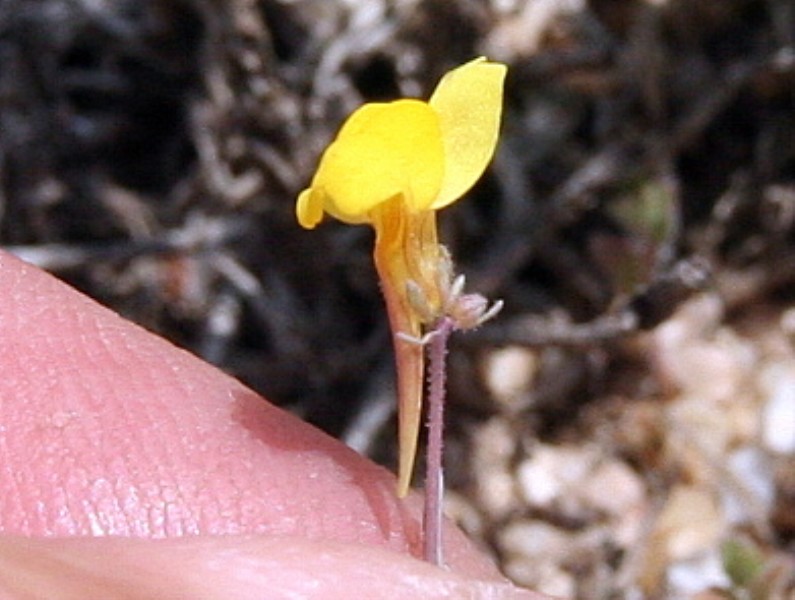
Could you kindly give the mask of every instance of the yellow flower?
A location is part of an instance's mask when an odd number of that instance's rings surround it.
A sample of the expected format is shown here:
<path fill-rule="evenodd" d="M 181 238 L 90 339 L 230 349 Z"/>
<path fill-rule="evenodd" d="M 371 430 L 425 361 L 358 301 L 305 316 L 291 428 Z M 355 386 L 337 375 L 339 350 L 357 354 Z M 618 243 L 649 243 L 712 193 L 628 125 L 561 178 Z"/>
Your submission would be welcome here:
<path fill-rule="evenodd" d="M 499 134 L 505 66 L 478 58 L 444 75 L 428 102 L 407 98 L 387 103 L 365 104 L 351 115 L 324 154 L 310 186 L 300 194 L 296 207 L 298 222 L 310 230 L 323 220 L 324 212 L 348 224 L 371 223 L 376 233 L 374 254 L 393 333 L 420 339 L 423 327 L 446 312 L 453 272 L 446 249 L 437 242 L 436 211 L 456 201 L 475 184 L 492 158 Z M 423 348 L 396 337 L 395 346 L 398 376 L 400 458 L 398 492 L 402 496 L 407 492 L 415 459 L 420 422 L 424 371 Z"/>

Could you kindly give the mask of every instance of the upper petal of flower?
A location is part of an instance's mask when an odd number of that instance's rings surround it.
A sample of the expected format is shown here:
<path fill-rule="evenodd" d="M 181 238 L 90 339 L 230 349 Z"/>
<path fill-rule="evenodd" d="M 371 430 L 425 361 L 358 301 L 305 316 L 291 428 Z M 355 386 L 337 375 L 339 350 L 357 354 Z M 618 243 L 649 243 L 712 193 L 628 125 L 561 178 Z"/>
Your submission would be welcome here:
<path fill-rule="evenodd" d="M 341 129 L 337 137 L 324 154 L 310 188 L 301 194 L 296 208 L 299 222 L 306 227 L 314 227 L 322 218 L 322 209 L 341 221 L 354 224 L 371 221 L 370 212 L 377 206 L 398 195 L 402 195 L 410 210 L 426 210 L 432 205 L 440 188 L 444 171 L 444 152 L 438 114 L 425 102 L 407 99 L 386 103 L 366 104 L 353 113 Z"/>
<path fill-rule="evenodd" d="M 494 153 L 498 138 L 503 99 L 503 85 L 507 68 L 503 64 L 487 62 L 485 58 L 478 58 L 446 74 L 438 85 L 428 104 L 438 113 L 445 156 L 445 170 L 441 188 L 430 208 L 437 209 L 447 206 L 459 198 L 470 189 L 483 173 Z"/>

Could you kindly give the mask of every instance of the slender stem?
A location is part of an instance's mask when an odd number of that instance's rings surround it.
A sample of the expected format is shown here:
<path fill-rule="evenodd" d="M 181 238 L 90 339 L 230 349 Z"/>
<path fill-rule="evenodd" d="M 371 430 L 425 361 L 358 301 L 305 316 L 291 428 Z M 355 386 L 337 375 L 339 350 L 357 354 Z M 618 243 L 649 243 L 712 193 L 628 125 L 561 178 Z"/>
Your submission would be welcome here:
<path fill-rule="evenodd" d="M 443 438 L 447 343 L 454 326 L 453 320 L 445 315 L 437 322 L 428 343 L 428 441 L 426 467 L 424 519 L 424 554 L 427 561 L 439 566 L 444 566 L 442 542 L 443 498 L 444 485 L 442 457 L 443 451 Z"/>

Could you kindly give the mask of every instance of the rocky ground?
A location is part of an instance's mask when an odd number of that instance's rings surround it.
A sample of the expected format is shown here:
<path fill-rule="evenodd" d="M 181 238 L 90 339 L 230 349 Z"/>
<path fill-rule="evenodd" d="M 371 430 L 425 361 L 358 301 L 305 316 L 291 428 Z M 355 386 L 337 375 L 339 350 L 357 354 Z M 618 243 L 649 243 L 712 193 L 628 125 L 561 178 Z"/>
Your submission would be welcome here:
<path fill-rule="evenodd" d="M 502 140 L 492 167 L 470 196 L 442 214 L 442 234 L 474 290 L 505 301 L 503 315 L 482 329 L 456 338 L 451 353 L 447 445 L 448 510 L 518 583 L 570 598 L 792 598 L 795 586 L 795 9 L 789 0 L 198 0 L 8 0 L 0 5 L 0 243 L 130 317 L 233 373 L 263 394 L 390 466 L 395 465 L 394 406 L 389 335 L 370 255 L 370 231 L 331 224 L 307 234 L 294 222 L 294 198 L 311 177 L 317 158 L 345 116 L 362 102 L 428 94 L 444 71 L 481 54 L 509 65 Z"/>

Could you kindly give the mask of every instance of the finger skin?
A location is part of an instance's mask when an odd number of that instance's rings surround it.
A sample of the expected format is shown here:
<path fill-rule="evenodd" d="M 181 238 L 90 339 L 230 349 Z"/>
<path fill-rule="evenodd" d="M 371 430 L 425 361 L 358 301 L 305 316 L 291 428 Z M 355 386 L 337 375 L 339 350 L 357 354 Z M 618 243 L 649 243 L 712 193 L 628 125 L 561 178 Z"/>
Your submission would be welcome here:
<path fill-rule="evenodd" d="M 481 580 L 466 574 L 445 571 L 413 558 L 384 548 L 285 537 L 243 536 L 187 537 L 153 541 L 149 540 L 109 538 L 35 539 L 0 538 L 0 598 L 45 598 L 49 600 L 123 599 L 127 600 L 163 598 L 192 600 L 305 599 L 340 600 L 382 598 L 393 600 L 433 598 L 544 600 L 545 596 L 517 589 L 500 580 Z"/>
<path fill-rule="evenodd" d="M 182 350 L 128 322 L 45 273 L 0 252 L 0 510 L 0 533 L 7 535 L 6 551 L 20 541 L 15 537 L 119 536 L 151 539 L 258 534 L 258 544 L 270 538 L 299 540 L 305 544 L 331 544 L 410 559 L 420 556 L 420 505 L 415 497 L 400 502 L 394 495 L 394 477 L 329 437 L 261 399 L 238 382 Z M 503 581 L 494 567 L 451 525 L 446 531 L 446 557 L 450 569 L 476 579 Z M 192 543 L 213 543 L 206 538 Z"/>

